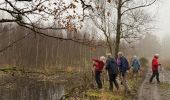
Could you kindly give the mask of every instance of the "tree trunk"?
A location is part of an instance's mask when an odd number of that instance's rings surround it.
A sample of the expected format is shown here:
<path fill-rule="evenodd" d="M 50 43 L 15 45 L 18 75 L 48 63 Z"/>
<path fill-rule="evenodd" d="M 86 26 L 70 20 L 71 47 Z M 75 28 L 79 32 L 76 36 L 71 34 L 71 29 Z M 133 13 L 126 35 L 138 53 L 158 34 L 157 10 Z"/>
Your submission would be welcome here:
<path fill-rule="evenodd" d="M 121 33 L 121 6 L 122 0 L 119 0 L 118 4 L 117 13 L 117 25 L 116 34 L 116 38 L 115 51 L 115 55 L 117 59 L 117 55 L 119 51 L 119 47 L 120 41 L 121 37 L 120 39 Z"/>
<path fill-rule="evenodd" d="M 111 53 L 112 54 L 113 53 L 112 48 L 112 46 L 108 36 L 106 34 L 106 38 L 107 44 L 106 42 L 109 52 L 105 52 L 107 53 Z"/>
<path fill-rule="evenodd" d="M 38 63 L 39 51 L 39 37 L 40 36 L 36 37 L 36 69 L 38 67 Z"/>

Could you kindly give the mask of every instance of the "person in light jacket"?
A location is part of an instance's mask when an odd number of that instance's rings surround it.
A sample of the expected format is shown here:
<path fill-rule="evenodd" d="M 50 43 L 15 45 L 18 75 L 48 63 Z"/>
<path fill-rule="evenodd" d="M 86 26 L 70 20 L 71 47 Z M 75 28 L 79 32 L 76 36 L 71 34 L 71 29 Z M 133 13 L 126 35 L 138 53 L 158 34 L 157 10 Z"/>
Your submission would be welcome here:
<path fill-rule="evenodd" d="M 136 55 L 135 55 L 132 60 L 132 66 L 131 64 L 132 68 L 132 77 L 134 78 L 135 76 L 136 80 L 141 66 L 140 62 Z"/>

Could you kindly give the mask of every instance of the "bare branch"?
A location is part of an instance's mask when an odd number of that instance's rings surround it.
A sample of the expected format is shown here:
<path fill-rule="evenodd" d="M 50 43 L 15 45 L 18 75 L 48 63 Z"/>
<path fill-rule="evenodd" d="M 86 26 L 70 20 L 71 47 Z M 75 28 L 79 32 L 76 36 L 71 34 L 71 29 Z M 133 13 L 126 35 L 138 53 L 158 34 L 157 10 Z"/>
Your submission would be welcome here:
<path fill-rule="evenodd" d="M 122 15 L 127 12 L 131 10 L 133 10 L 146 7 L 150 6 L 156 2 L 158 0 L 154 0 L 154 1 L 148 4 L 137 6 L 132 8 L 126 9 L 128 10 L 123 11 L 121 15 Z"/>
<path fill-rule="evenodd" d="M 126 0 L 122 2 L 121 4 L 122 6 L 127 2 L 131 0 Z"/>
<path fill-rule="evenodd" d="M 16 44 L 24 39 L 28 36 L 31 35 L 29 34 L 31 33 L 27 34 L 20 38 L 16 40 L 7 46 L 2 49 L 0 49 L 0 53 L 6 50 Z"/>
<path fill-rule="evenodd" d="M 0 19 L 0 23 L 9 22 L 15 22 L 20 20 L 17 19 Z"/>
<path fill-rule="evenodd" d="M 33 28 L 27 26 L 21 23 L 17 22 L 18 24 L 19 25 L 28 29 L 29 29 L 38 34 L 41 35 L 48 37 L 57 39 L 62 40 L 69 40 L 74 42 L 84 44 L 82 45 L 93 46 L 101 46 L 104 44 L 95 44 L 91 43 L 93 42 L 93 38 L 92 40 L 84 41 L 83 39 L 79 39 L 67 38 L 60 37 L 47 34 L 43 33 L 44 32 L 37 31 Z"/>

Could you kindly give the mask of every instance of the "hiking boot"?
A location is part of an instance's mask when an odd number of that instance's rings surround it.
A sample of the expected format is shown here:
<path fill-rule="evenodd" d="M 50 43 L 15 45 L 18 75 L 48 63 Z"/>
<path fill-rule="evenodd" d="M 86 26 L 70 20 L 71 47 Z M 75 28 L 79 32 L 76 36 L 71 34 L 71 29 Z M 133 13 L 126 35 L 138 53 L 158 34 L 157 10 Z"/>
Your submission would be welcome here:
<path fill-rule="evenodd" d="M 149 81 L 150 84 L 153 82 Z"/>
<path fill-rule="evenodd" d="M 127 91 L 127 94 L 130 95 L 131 95 L 131 91 Z"/>
<path fill-rule="evenodd" d="M 116 87 L 117 91 L 119 90 L 119 87 Z"/>
<path fill-rule="evenodd" d="M 160 84 L 160 81 L 156 82 L 159 84 Z"/>
<path fill-rule="evenodd" d="M 121 82 L 121 85 L 123 85 L 123 82 Z"/>

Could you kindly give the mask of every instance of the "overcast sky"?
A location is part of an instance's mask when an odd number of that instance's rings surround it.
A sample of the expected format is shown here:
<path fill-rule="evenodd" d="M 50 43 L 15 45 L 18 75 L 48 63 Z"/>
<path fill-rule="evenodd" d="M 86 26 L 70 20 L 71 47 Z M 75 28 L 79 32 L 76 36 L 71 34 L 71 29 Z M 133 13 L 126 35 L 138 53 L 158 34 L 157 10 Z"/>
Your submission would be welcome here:
<path fill-rule="evenodd" d="M 153 12 L 156 13 L 156 23 L 154 23 L 157 28 L 159 28 L 153 33 L 155 34 L 162 38 L 163 37 L 169 34 L 170 37 L 170 0 L 160 0 L 161 2 L 160 1 L 159 6 L 153 7 L 151 7 L 151 11 L 155 11 Z M 0 0 L 0 2 L 4 1 L 5 0 Z"/>
<path fill-rule="evenodd" d="M 159 5 L 158 13 L 157 14 L 157 18 L 158 22 L 156 24 L 158 25 L 155 25 L 159 28 L 158 31 L 156 31 L 158 35 L 158 36 L 162 37 L 168 35 L 168 33 L 170 37 L 170 0 L 162 0 L 162 1 Z"/>

